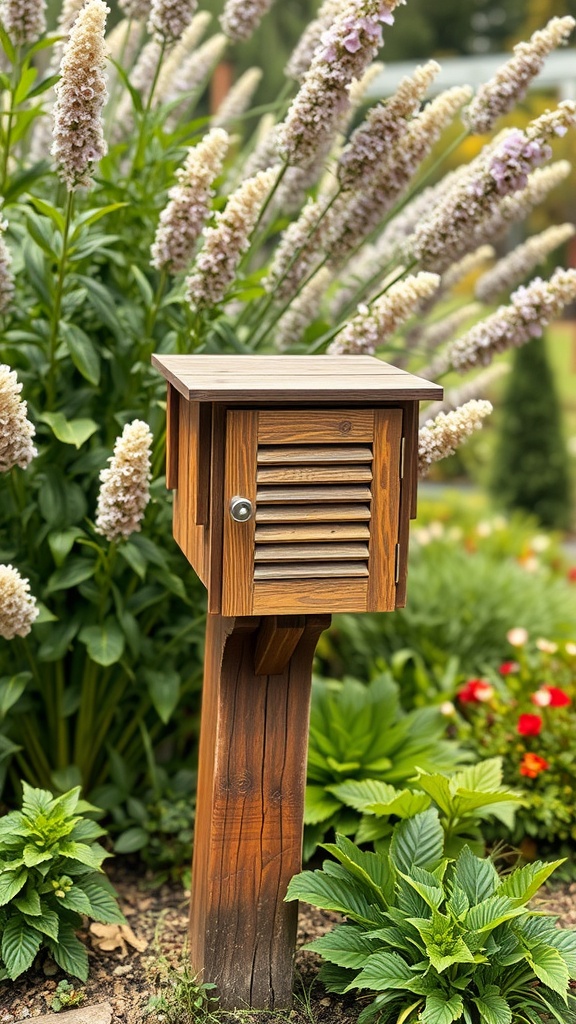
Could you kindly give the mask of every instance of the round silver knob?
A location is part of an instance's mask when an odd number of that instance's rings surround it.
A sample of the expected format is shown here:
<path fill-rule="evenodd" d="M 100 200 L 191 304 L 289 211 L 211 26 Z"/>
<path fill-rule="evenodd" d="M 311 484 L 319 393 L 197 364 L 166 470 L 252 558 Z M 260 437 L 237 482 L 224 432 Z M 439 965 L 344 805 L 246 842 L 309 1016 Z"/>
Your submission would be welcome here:
<path fill-rule="evenodd" d="M 232 519 L 238 522 L 245 522 L 251 519 L 253 515 L 253 507 L 252 503 L 249 499 L 239 496 L 234 496 L 230 502 L 230 512 Z"/>

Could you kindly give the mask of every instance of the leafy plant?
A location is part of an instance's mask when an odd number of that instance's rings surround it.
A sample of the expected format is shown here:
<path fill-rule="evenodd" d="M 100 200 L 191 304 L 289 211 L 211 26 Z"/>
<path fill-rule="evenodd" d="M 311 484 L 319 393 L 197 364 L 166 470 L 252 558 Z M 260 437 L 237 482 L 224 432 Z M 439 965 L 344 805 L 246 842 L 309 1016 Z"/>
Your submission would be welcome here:
<path fill-rule="evenodd" d="M 344 809 L 345 802 L 336 791 L 339 785 L 361 780 L 380 780 L 389 784 L 402 783 L 414 776 L 418 767 L 424 770 L 451 769 L 464 757 L 457 743 L 445 739 L 446 719 L 437 708 L 427 708 L 405 713 L 400 706 L 399 688 L 389 674 L 383 674 L 366 685 L 355 679 L 315 681 L 313 688 L 306 796 L 305 821 L 306 825 L 305 856 L 309 857 L 322 837 L 333 827 L 345 834 L 354 833 L 358 826 L 358 813 Z"/>
<path fill-rule="evenodd" d="M 79 786 L 56 798 L 49 792 L 32 788 L 23 782 L 22 810 L 9 813 L 0 818 L 0 933 L 2 937 L 0 967 L 0 978 L 16 979 L 29 968 L 42 947 L 46 947 L 58 965 L 66 972 L 85 981 L 88 973 L 88 959 L 86 949 L 75 933 L 83 915 L 104 923 L 125 923 L 113 889 L 100 867 L 109 854 L 95 841 L 107 833 L 85 814 L 97 809 L 81 800 Z"/>
<path fill-rule="evenodd" d="M 516 810 L 522 802 L 522 796 L 502 785 L 502 760 L 495 758 L 462 769 L 452 775 L 427 773 L 418 768 L 412 787 L 399 790 L 378 780 L 350 781 L 329 788 L 331 792 L 363 815 L 355 837 L 357 843 L 373 842 L 376 849 L 382 851 L 388 849 L 395 819 L 407 819 L 433 805 L 438 812 L 440 822 L 444 831 L 444 849 L 447 857 L 455 858 L 466 844 L 477 855 L 482 855 L 486 849 L 481 826 L 486 821 L 494 818 L 512 830 Z"/>
<path fill-rule="evenodd" d="M 508 659 L 502 662 L 499 672 L 488 672 L 482 680 L 469 680 L 456 691 L 456 701 L 460 714 L 457 719 L 460 739 L 480 758 L 501 757 L 506 783 L 524 789 L 524 806 L 519 809 L 512 837 L 528 856 L 534 856 L 536 847 L 539 855 L 553 855 L 560 849 L 569 856 L 562 873 L 573 870 L 573 854 L 576 847 L 576 776 L 573 753 L 573 739 L 576 726 L 576 642 L 557 643 L 540 636 L 534 643 L 522 629 L 515 632 L 522 643 L 508 646 Z"/>
<path fill-rule="evenodd" d="M 50 1009 L 54 1012 L 59 1012 L 64 1009 L 79 1006 L 85 999 L 85 991 L 78 989 L 67 981 L 63 979 L 58 984 L 54 994 L 50 1001 Z"/>
<path fill-rule="evenodd" d="M 157 960 L 155 983 L 159 991 L 149 999 L 145 1011 L 145 1016 L 158 1014 L 160 1019 L 170 1024 L 213 1024 L 217 1024 L 218 997 L 215 984 L 201 981 L 191 974 L 190 963 L 186 954 L 180 965 L 175 967 L 162 956 Z"/>
<path fill-rule="evenodd" d="M 324 847 L 336 859 L 325 861 L 321 870 L 303 872 L 291 881 L 286 899 L 301 899 L 323 909 L 345 914 L 348 921 L 306 947 L 322 954 L 326 962 L 320 975 L 331 992 L 367 991 L 376 996 L 359 1016 L 359 1024 L 376 1019 L 384 1024 L 451 1024 L 454 1020 L 469 1024 L 542 1024 L 543 1020 L 567 1024 L 575 1018 L 576 999 L 569 990 L 569 979 L 576 976 L 576 931 L 556 928 L 555 918 L 527 906 L 559 863 L 527 865 L 501 879 L 490 860 L 478 858 L 465 846 L 454 861 L 444 857 L 444 833 L 435 808 L 430 808 L 396 825 L 388 853 L 363 852 L 343 835 Z"/>

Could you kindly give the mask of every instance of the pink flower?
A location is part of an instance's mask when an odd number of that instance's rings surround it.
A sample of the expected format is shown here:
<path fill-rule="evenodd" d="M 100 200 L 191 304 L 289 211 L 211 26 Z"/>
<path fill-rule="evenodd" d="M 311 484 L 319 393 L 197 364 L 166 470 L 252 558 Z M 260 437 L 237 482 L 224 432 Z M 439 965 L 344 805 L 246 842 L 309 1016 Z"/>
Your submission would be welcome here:
<path fill-rule="evenodd" d="M 473 679 L 467 681 L 463 687 L 457 692 L 457 696 L 460 701 L 464 703 L 473 703 L 486 702 L 490 700 L 494 694 L 494 690 L 492 686 L 484 680 L 480 679 Z"/>
<path fill-rule="evenodd" d="M 539 715 L 531 714 L 521 714 L 518 721 L 517 728 L 519 735 L 526 736 L 538 736 L 541 731 L 543 723 L 542 719 Z"/>

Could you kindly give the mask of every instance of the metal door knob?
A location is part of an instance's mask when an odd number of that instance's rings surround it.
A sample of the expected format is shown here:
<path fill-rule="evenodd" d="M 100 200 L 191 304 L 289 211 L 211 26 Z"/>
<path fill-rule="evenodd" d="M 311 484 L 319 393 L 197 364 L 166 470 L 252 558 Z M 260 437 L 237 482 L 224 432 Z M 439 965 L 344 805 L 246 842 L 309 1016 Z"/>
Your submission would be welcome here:
<path fill-rule="evenodd" d="M 252 503 L 249 499 L 239 496 L 234 496 L 230 502 L 230 512 L 232 519 L 238 522 L 245 522 L 251 519 L 253 515 L 253 507 Z"/>

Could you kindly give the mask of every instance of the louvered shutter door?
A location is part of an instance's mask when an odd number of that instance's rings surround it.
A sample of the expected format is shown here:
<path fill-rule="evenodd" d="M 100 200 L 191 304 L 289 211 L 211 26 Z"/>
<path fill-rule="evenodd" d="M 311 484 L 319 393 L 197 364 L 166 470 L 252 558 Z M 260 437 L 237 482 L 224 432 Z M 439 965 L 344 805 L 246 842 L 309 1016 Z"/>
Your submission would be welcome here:
<path fill-rule="evenodd" d="M 292 614 L 331 611 L 393 610 L 396 599 L 396 573 L 399 524 L 400 468 L 402 417 L 401 409 L 337 410 L 230 410 L 227 415 L 224 515 L 223 615 Z M 237 523 L 229 515 L 230 499 L 237 495 L 250 499 L 256 513 L 249 522 Z"/>

